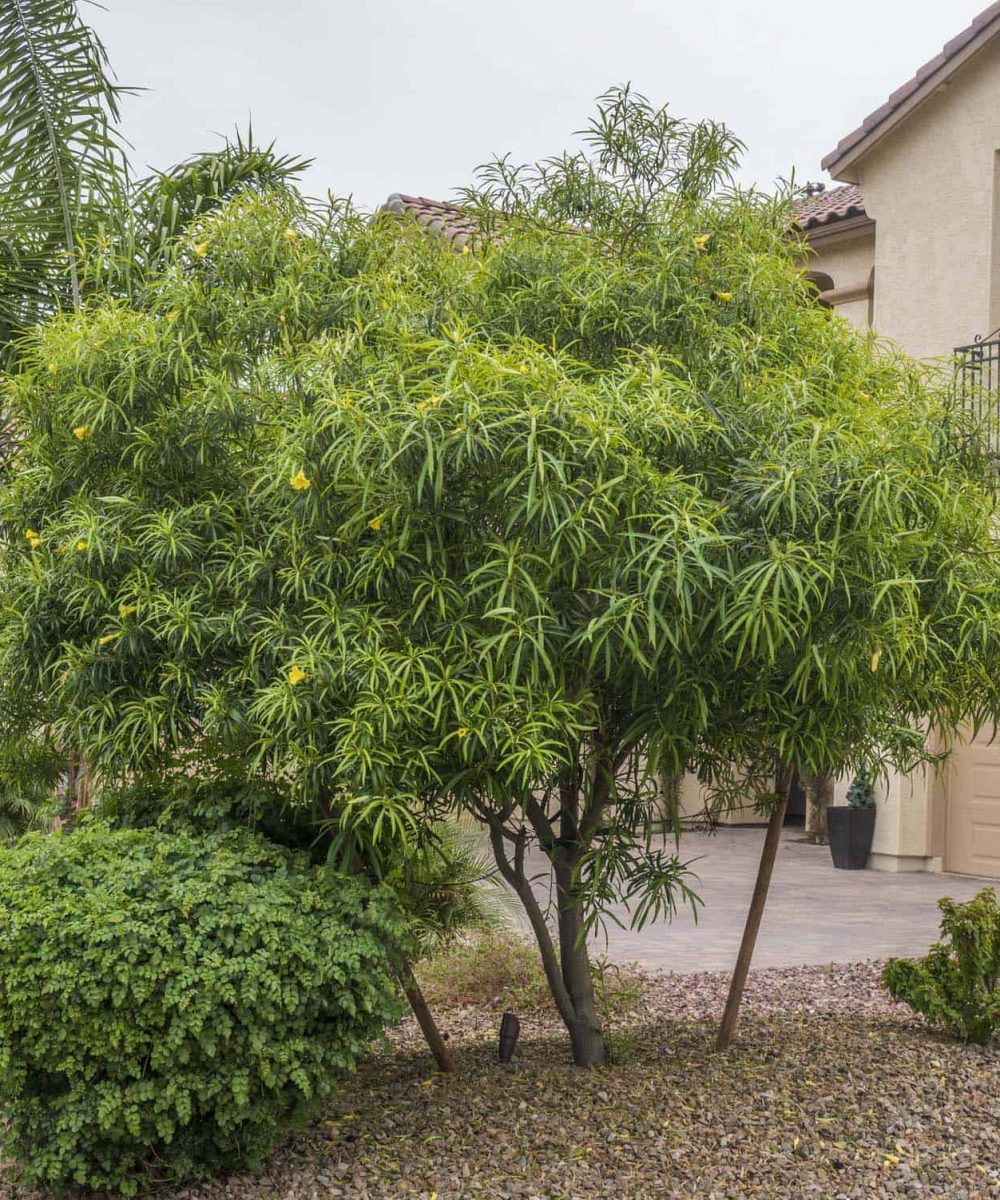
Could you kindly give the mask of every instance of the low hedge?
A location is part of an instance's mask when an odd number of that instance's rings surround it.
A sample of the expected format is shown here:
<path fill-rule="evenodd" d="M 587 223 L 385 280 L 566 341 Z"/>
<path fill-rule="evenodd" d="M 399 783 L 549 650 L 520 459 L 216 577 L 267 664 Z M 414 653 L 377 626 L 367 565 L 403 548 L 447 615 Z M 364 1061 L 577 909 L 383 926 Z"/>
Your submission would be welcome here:
<path fill-rule="evenodd" d="M 289 1125 L 313 1112 L 399 1010 L 391 960 L 405 934 L 391 897 L 243 832 L 204 835 L 113 829 L 97 824 L 68 834 L 34 834 L 0 857 L 0 1146 L 19 1163 L 26 1184 L 52 1188 L 75 1184 L 129 1194 L 224 1167 L 253 1165 L 270 1149 Z"/>

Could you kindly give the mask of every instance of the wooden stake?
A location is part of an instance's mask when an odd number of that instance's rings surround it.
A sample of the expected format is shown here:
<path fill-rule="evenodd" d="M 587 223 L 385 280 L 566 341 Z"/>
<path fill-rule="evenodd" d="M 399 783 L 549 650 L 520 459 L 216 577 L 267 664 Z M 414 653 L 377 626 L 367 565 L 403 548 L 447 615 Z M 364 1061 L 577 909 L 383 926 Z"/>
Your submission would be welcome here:
<path fill-rule="evenodd" d="M 764 909 L 788 804 L 794 768 L 787 764 L 780 770 L 777 782 L 778 804 L 770 816 L 754 889 L 718 1035 L 715 1048 L 721 1050 L 727 1048 L 733 1040 L 744 990 Z"/>

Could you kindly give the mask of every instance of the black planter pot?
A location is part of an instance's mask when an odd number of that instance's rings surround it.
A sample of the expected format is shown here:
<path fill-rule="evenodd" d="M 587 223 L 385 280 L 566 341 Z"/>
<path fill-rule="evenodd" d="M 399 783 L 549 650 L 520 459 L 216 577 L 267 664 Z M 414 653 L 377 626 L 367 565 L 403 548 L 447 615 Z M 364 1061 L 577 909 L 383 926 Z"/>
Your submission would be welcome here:
<path fill-rule="evenodd" d="M 837 806 L 830 806 L 827 811 L 830 848 L 834 866 L 843 869 L 861 869 L 865 867 L 870 852 L 874 831 L 876 812 L 875 808 L 865 809 Z"/>

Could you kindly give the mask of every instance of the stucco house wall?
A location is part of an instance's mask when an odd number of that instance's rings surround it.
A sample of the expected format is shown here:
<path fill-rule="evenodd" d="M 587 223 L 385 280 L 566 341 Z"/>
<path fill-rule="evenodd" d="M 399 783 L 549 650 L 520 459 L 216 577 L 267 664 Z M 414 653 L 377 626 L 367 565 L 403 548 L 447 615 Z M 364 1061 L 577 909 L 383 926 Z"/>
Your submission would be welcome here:
<path fill-rule="evenodd" d="M 1000 40 L 987 46 L 852 167 L 864 196 L 866 210 L 876 223 L 874 327 L 912 354 L 925 358 L 948 358 L 954 348 L 990 331 L 1000 322 L 1000 293 L 994 279 L 994 251 L 997 234 L 995 175 L 997 151 L 1000 146 Z"/>
<path fill-rule="evenodd" d="M 837 228 L 822 234 L 814 234 L 810 239 L 810 252 L 803 266 L 804 270 L 817 283 L 821 301 L 828 303 L 836 314 L 862 329 L 870 325 L 872 316 L 873 271 L 875 263 L 875 239 L 874 226 L 869 222 L 862 226 L 844 230 Z"/>

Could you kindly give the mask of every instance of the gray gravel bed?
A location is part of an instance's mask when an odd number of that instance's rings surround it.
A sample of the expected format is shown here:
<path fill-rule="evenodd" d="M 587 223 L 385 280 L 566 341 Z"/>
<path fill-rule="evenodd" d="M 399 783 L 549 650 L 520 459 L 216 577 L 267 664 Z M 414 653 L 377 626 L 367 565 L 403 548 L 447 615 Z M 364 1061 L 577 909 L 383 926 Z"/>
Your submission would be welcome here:
<path fill-rule="evenodd" d="M 620 1061 L 605 1070 L 577 1071 L 567 1064 L 567 1044 L 558 1023 L 545 1015 L 525 1017 L 515 1065 L 501 1068 L 494 1057 L 499 1013 L 465 1008 L 437 1014 L 456 1053 L 458 1072 L 449 1078 L 435 1073 L 414 1029 L 408 1023 L 393 1033 L 390 1045 L 345 1085 L 330 1116 L 289 1139 L 264 1170 L 163 1194 L 168 1200 L 394 1200 L 412 1197 L 430 1200 L 735 1200 L 739 1198 L 855 1200 L 889 1197 L 1000 1198 L 1000 1046 L 968 1047 L 945 1041 L 887 998 L 878 985 L 878 964 L 775 969 L 751 974 L 738 1044 L 724 1054 L 711 1053 L 712 1029 L 724 999 L 727 975 L 647 976 L 647 994 L 632 1017 L 613 1033 Z M 20 1196 L 9 1174 L 0 1184 L 1 1200 Z"/>

